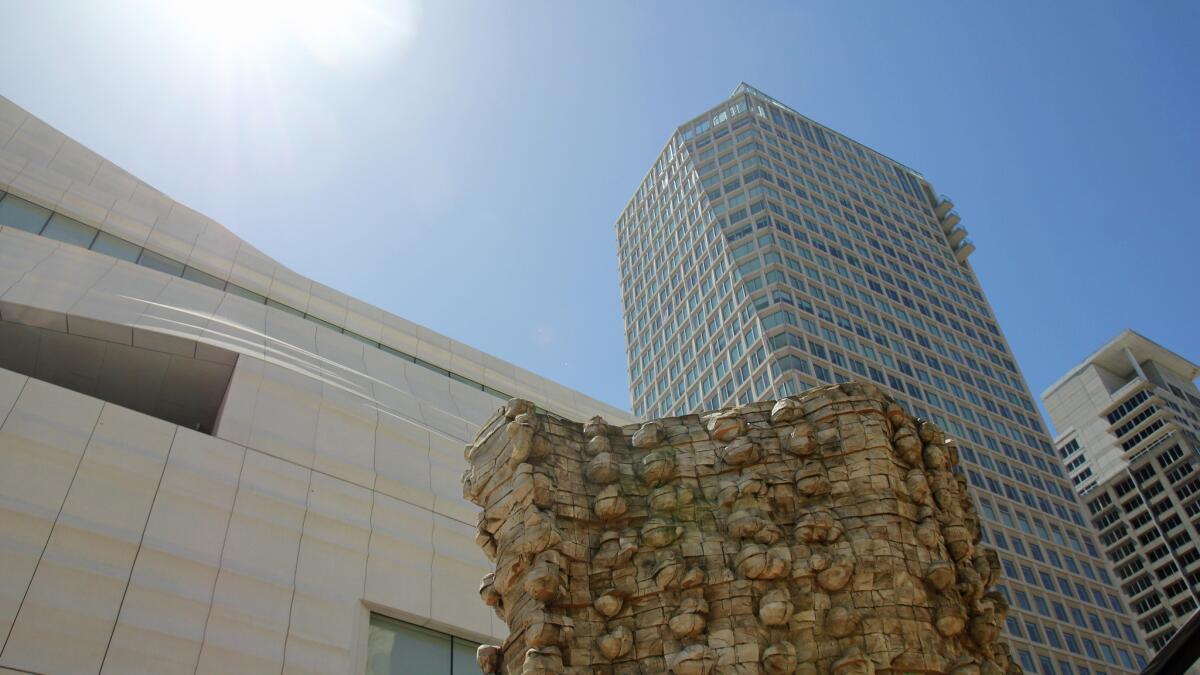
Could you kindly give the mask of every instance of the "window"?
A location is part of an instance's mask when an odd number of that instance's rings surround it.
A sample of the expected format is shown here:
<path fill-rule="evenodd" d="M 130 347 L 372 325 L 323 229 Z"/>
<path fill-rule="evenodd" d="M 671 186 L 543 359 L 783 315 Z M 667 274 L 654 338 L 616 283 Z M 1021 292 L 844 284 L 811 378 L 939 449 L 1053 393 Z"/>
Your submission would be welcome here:
<path fill-rule="evenodd" d="M 1112 647 L 1105 643 L 1100 643 L 1100 647 L 1102 651 L 1105 660 L 1111 664 L 1116 665 L 1117 663 Z"/>
<path fill-rule="evenodd" d="M 1051 616 L 1048 604 L 1044 598 L 1040 596 L 1034 596 L 1034 603 L 1038 613 L 1048 618 Z M 1049 590 L 1054 591 L 1053 586 Z"/>
<path fill-rule="evenodd" d="M 109 234 L 100 231 L 91 247 L 93 251 L 129 262 L 136 262 L 141 252 L 141 247 Z"/>
<path fill-rule="evenodd" d="M 1068 632 L 1064 632 L 1063 636 L 1069 651 L 1076 654 L 1080 654 L 1079 644 L 1074 634 Z"/>
<path fill-rule="evenodd" d="M 1057 632 L 1054 628 L 1047 626 L 1045 630 L 1046 632 L 1046 637 L 1048 642 L 1052 647 L 1060 649 L 1063 647 Z"/>
<path fill-rule="evenodd" d="M 51 211 L 47 209 L 7 193 L 0 202 L 0 225 L 21 229 L 34 234 L 40 234 L 43 228 L 51 216 Z"/>
<path fill-rule="evenodd" d="M 90 247 L 97 234 L 96 229 L 60 214 L 55 213 L 50 219 L 42 233 L 43 236 L 77 246 L 86 248 Z"/>
<path fill-rule="evenodd" d="M 1053 605 L 1055 616 L 1059 621 L 1066 622 L 1068 621 L 1067 613 L 1064 605 L 1054 600 Z"/>
<path fill-rule="evenodd" d="M 478 671 L 475 656 L 477 644 L 463 639 L 378 615 L 372 614 L 370 618 L 367 664 L 367 675 L 419 675 L 444 673 L 452 675 L 477 675 Z"/>
<path fill-rule="evenodd" d="M 149 250 L 143 250 L 138 262 L 142 266 L 146 267 L 175 276 L 182 276 L 184 268 L 183 264 Z"/>
<path fill-rule="evenodd" d="M 184 278 L 218 290 L 224 290 L 226 285 L 224 281 L 214 276 L 189 266 L 184 268 L 181 276 Z"/>

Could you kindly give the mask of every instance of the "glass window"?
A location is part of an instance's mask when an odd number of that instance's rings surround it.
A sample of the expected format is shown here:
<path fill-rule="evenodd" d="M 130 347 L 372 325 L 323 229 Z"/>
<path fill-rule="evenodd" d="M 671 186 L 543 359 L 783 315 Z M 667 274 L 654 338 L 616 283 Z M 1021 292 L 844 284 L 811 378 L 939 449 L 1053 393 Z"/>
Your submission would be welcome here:
<path fill-rule="evenodd" d="M 1047 626 L 1045 630 L 1047 640 L 1050 645 L 1055 648 L 1061 649 L 1062 645 L 1057 632 L 1054 628 Z"/>
<path fill-rule="evenodd" d="M 451 675 L 478 675 L 479 669 L 476 659 L 477 644 L 454 636 L 452 640 L 452 652 Z"/>
<path fill-rule="evenodd" d="M 106 255 L 130 262 L 136 263 L 142 251 L 141 247 L 106 233 L 100 232 L 91 246 L 91 250 Z"/>
<path fill-rule="evenodd" d="M 482 385 L 470 379 L 453 372 L 448 372 L 448 377 L 451 379 L 476 389 L 482 389 Z M 357 337 L 361 340 L 370 344 L 372 343 L 364 337 L 358 336 L 351 332 L 346 332 L 346 334 L 352 337 Z"/>
<path fill-rule="evenodd" d="M 415 361 L 416 358 L 406 353 L 395 349 L 386 345 L 381 344 L 380 348 L 384 351 L 390 354 L 411 362 Z M 508 398 L 507 394 L 500 396 L 504 398 Z"/>
<path fill-rule="evenodd" d="M 0 202 L 0 225 L 21 229 L 38 235 L 50 218 L 52 211 L 8 193 Z"/>
<path fill-rule="evenodd" d="M 161 255 L 148 250 L 143 250 L 137 264 L 168 274 L 175 276 L 181 276 L 184 268 L 183 264 Z"/>
<path fill-rule="evenodd" d="M 1069 651 L 1076 654 L 1080 654 L 1078 643 L 1076 637 L 1072 633 L 1064 632 L 1063 636 Z"/>
<path fill-rule="evenodd" d="M 476 643 L 378 615 L 371 614 L 368 640 L 367 675 L 434 675 L 440 673 L 452 675 L 477 675 L 478 669 L 475 658 Z"/>
<path fill-rule="evenodd" d="M 1105 643 L 1099 643 L 1105 660 L 1111 664 L 1116 665 L 1117 663 L 1112 647 Z"/>
<path fill-rule="evenodd" d="M 262 295 L 249 290 L 232 283 L 229 283 L 225 289 L 228 293 L 239 296 L 259 304 L 266 304 L 266 298 Z M 327 325 L 337 332 L 341 332 L 341 328 L 323 321 L 317 320 L 320 323 Z M 311 320 L 315 317 L 309 317 Z"/>
<path fill-rule="evenodd" d="M 184 269 L 182 276 L 186 279 L 220 290 L 224 290 L 226 282 L 214 276 L 189 266 Z"/>
<path fill-rule="evenodd" d="M 50 218 L 41 235 L 66 243 L 86 248 L 90 247 L 97 234 L 97 229 L 62 215 L 56 213 Z"/>
<path fill-rule="evenodd" d="M 450 673 L 452 662 L 451 638 L 446 635 L 375 615 L 371 615 L 368 642 L 368 675 L 402 675 L 410 673 Z"/>
<path fill-rule="evenodd" d="M 304 317 L 304 313 L 296 309 L 270 299 L 267 299 L 266 303 L 269 307 L 273 307 L 280 310 L 302 318 Z M 403 356 L 407 358 L 407 354 Z M 386 346 L 384 349 L 387 350 Z"/>
<path fill-rule="evenodd" d="M 418 358 L 413 361 L 423 367 L 444 376 L 449 376 L 449 371 L 445 369 Z M 334 325 L 311 316 L 312 315 L 306 315 L 309 320 L 313 320 L 335 331 L 340 331 L 341 329 Z"/>

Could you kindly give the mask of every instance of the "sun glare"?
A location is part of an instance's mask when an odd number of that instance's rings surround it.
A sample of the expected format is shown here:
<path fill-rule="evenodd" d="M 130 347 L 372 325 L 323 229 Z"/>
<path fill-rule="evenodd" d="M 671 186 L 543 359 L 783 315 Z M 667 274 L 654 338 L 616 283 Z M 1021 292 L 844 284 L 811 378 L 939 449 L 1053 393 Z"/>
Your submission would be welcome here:
<path fill-rule="evenodd" d="M 195 39 L 215 51 L 224 59 L 251 61 L 270 58 L 286 47 L 298 44 L 324 65 L 336 67 L 369 60 L 403 45 L 411 37 L 415 24 L 415 8 L 411 2 L 378 0 L 177 0 L 163 4 L 174 9 L 174 19 Z"/>

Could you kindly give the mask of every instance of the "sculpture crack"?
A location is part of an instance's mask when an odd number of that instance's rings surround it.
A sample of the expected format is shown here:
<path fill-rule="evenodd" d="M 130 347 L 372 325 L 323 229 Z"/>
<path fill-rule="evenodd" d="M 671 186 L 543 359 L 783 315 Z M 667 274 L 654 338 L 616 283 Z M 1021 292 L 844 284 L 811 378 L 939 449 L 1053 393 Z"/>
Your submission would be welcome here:
<path fill-rule="evenodd" d="M 984 675 L 1021 672 L 998 637 L 1008 607 L 1002 594 L 988 589 L 1000 575 L 996 552 L 980 547 L 979 525 L 953 442 L 931 423 L 913 418 L 875 385 L 851 383 L 815 389 L 795 398 L 613 428 L 598 417 L 580 425 L 539 415 L 531 403 L 514 398 L 488 422 L 468 450 L 463 494 L 482 508 L 477 541 L 496 569 L 481 583 L 480 596 L 511 629 L 503 646 L 481 646 L 476 657 L 484 674 L 581 673 L 706 675 L 710 673 L 934 673 Z"/>

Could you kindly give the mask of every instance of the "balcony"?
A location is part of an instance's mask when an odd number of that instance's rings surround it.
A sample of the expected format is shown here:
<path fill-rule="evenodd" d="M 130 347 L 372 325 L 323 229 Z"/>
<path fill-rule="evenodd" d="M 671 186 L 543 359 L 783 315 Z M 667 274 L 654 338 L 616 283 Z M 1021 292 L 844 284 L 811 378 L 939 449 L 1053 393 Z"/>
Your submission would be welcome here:
<path fill-rule="evenodd" d="M 966 238 L 967 230 L 961 227 L 957 227 L 949 233 L 948 238 L 949 243 L 953 248 L 957 248 L 962 241 Z"/>
<path fill-rule="evenodd" d="M 945 216 L 940 219 L 940 223 L 944 233 L 949 233 L 961 220 L 956 211 L 949 211 Z"/>
<path fill-rule="evenodd" d="M 955 250 L 955 257 L 960 264 L 965 264 L 968 258 L 975 250 L 975 246 L 970 239 L 963 239 L 960 245 Z"/>
<path fill-rule="evenodd" d="M 946 195 L 940 195 L 939 200 L 934 209 L 935 215 L 940 219 L 942 218 L 953 208 L 954 204 Z"/>
<path fill-rule="evenodd" d="M 1178 427 L 1172 422 L 1168 421 L 1152 431 L 1125 450 L 1122 456 L 1126 461 L 1131 463 L 1152 451 L 1160 445 L 1175 437 Z M 1123 450 L 1125 443 L 1121 443 Z"/>

